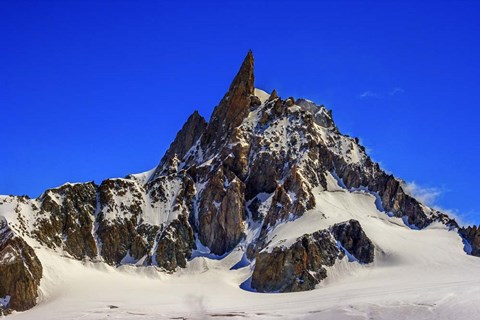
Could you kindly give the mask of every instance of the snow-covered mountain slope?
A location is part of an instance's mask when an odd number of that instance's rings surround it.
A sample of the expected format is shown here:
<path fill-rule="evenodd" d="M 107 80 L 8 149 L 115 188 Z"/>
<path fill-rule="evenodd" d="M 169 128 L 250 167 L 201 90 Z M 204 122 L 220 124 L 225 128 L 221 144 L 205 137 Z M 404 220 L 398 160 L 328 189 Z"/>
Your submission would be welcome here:
<path fill-rule="evenodd" d="M 480 235 L 477 228 L 462 228 L 450 217 L 424 205 L 407 193 L 401 180 L 383 171 L 366 153 L 358 139 L 343 135 L 335 125 L 331 111 L 306 99 L 280 98 L 275 91 L 270 94 L 254 88 L 253 57 L 250 51 L 226 94 L 215 109 L 209 123 L 195 111 L 189 118 L 156 168 L 145 173 L 94 183 L 67 184 L 45 192 L 37 199 L 8 196 L 0 197 L 0 300 L 2 312 L 23 311 L 38 303 L 34 310 L 12 316 L 69 319 L 83 317 L 87 319 L 142 317 L 156 319 L 187 317 L 308 318 L 328 317 L 375 318 L 376 314 L 396 316 L 408 310 L 419 316 L 440 315 L 447 318 L 454 314 L 449 308 L 461 308 L 466 315 L 479 310 L 476 306 L 462 303 L 480 298 L 475 275 L 480 265 L 480 259 L 466 254 L 479 255 Z"/>
<path fill-rule="evenodd" d="M 246 290 L 251 273 L 251 266 L 240 263 L 241 268 L 233 267 L 242 261 L 243 252 L 239 247 L 222 259 L 211 259 L 207 257 L 197 257 L 188 262 L 187 268 L 173 274 L 166 274 L 153 267 L 138 268 L 131 266 L 112 267 L 101 263 L 82 262 L 61 257 L 44 248 L 36 251 L 45 268 L 45 276 L 41 285 L 41 303 L 31 311 L 13 315 L 12 319 L 103 319 L 107 318 L 122 319 L 276 319 L 447 319 L 471 318 L 479 312 L 480 282 L 477 273 L 480 263 L 478 258 L 463 254 L 463 242 L 454 231 L 449 231 L 443 224 L 435 223 L 421 231 L 409 229 L 400 218 L 390 218 L 383 212 L 378 211 L 374 197 L 365 192 L 331 191 L 315 191 L 317 207 L 296 220 L 283 225 L 269 236 L 277 242 L 285 245 L 299 234 L 308 233 L 351 218 L 359 219 L 366 233 L 376 246 L 376 261 L 369 266 L 343 259 L 327 270 L 329 275 L 314 291 L 285 294 L 261 294 Z"/>

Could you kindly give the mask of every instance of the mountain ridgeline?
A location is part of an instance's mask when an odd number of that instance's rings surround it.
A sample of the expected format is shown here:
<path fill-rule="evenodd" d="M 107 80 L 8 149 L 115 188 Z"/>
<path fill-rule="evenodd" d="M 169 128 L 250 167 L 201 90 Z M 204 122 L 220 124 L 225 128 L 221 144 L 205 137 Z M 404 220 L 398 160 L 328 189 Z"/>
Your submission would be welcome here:
<path fill-rule="evenodd" d="M 43 274 L 42 263 L 35 251 L 42 249 L 76 260 L 85 260 L 117 266 L 127 264 L 156 267 L 168 273 L 188 266 L 188 261 L 195 256 L 225 256 L 234 249 L 243 250 L 252 270 L 249 289 L 261 292 L 286 292 L 310 290 L 328 276 L 327 268 L 348 256 L 363 264 L 374 263 L 377 249 L 357 220 L 348 220 L 309 234 L 301 234 L 289 245 L 273 245 L 269 235 L 281 225 L 297 219 L 317 206 L 316 193 L 334 190 L 334 185 L 348 191 L 360 190 L 375 196 L 378 209 L 393 217 L 401 217 L 410 228 L 423 229 L 437 221 L 464 238 L 470 254 L 480 256 L 480 230 L 475 227 L 462 228 L 449 216 L 424 205 L 407 192 L 403 181 L 384 171 L 367 154 L 357 139 L 341 134 L 333 120 L 331 111 L 306 99 L 280 98 L 275 91 L 269 94 L 254 88 L 254 56 L 249 52 L 227 92 L 214 111 L 208 123 L 196 110 L 188 119 L 156 168 L 146 173 L 129 175 L 125 178 L 109 179 L 98 185 L 93 182 L 70 184 L 46 191 L 37 199 L 15 196 L 0 196 L 0 307 L 4 312 L 27 310 L 36 304 Z"/>

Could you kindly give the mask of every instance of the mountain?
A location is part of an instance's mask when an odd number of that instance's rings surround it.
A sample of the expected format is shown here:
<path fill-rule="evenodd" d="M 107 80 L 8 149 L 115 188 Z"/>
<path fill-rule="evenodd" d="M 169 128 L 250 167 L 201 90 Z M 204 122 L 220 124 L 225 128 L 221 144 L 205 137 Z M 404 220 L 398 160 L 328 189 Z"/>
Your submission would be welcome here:
<path fill-rule="evenodd" d="M 335 124 L 331 110 L 305 99 L 280 98 L 275 90 L 270 94 L 254 87 L 254 57 L 249 51 L 225 96 L 215 108 L 208 123 L 196 110 L 188 119 L 157 166 L 149 172 L 103 181 L 99 186 L 93 182 L 70 184 L 48 190 L 36 199 L 20 196 L 1 196 L 0 201 L 0 306 L 4 313 L 27 310 L 40 303 L 39 308 L 55 299 L 63 282 L 71 278 L 66 269 L 87 270 L 93 266 L 114 272 L 152 272 L 177 279 L 199 273 L 199 264 L 214 265 L 226 275 L 234 275 L 232 282 L 237 291 L 264 293 L 303 292 L 353 279 L 351 274 L 391 270 L 423 274 L 428 269 L 443 269 L 436 276 L 458 278 L 450 274 L 454 270 L 463 270 L 459 281 L 472 281 L 470 277 L 480 266 L 480 260 L 466 254 L 480 256 L 480 230 L 476 227 L 462 228 L 449 216 L 423 204 L 411 195 L 402 180 L 386 172 L 368 156 L 358 139 L 342 134 Z"/>

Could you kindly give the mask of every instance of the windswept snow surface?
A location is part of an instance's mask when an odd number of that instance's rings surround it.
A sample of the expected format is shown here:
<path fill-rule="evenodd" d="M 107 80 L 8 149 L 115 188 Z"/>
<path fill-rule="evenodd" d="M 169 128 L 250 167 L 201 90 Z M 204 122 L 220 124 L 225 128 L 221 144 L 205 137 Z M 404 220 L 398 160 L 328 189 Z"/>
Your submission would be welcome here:
<path fill-rule="evenodd" d="M 44 267 L 44 274 L 38 306 L 28 312 L 12 314 L 11 320 L 35 319 L 313 319 L 472 319 L 480 313 L 480 259 L 464 254 L 462 240 L 455 231 L 450 231 L 440 224 L 434 224 L 422 231 L 409 229 L 400 218 L 392 218 L 377 209 L 375 196 L 363 191 L 350 192 L 344 189 L 331 187 L 328 191 L 315 190 L 317 207 L 296 220 L 278 226 L 270 235 L 271 245 L 289 245 L 298 237 L 353 218 L 359 220 L 368 236 L 376 245 L 375 262 L 370 265 L 364 265 L 344 259 L 328 270 L 328 277 L 315 291 L 285 294 L 261 294 L 247 290 L 252 266 L 246 266 L 242 244 L 223 259 L 210 259 L 198 254 L 185 268 L 173 274 L 167 274 L 152 267 L 125 266 L 113 268 L 102 263 L 82 262 L 61 257 L 47 249 L 37 247 L 37 253 Z"/>
<path fill-rule="evenodd" d="M 267 101 L 270 96 L 271 95 L 261 89 L 255 88 L 254 93 L 254 95 L 258 97 L 260 100 L 263 105 L 266 101 Z"/>

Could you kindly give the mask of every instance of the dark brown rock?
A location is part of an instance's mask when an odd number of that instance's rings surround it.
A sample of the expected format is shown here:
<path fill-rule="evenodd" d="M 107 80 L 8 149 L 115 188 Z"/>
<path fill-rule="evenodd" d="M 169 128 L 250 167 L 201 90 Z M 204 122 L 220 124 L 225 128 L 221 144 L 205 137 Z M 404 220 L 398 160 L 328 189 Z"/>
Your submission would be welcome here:
<path fill-rule="evenodd" d="M 116 213 L 118 217 L 128 216 L 132 215 L 134 217 L 140 216 L 142 212 L 143 196 L 144 190 L 139 188 L 137 184 L 134 181 L 125 179 L 108 179 L 103 181 L 98 189 L 99 205 L 101 212 L 108 213 Z M 122 201 L 122 198 L 128 194 L 132 200 L 127 202 Z M 120 201 L 116 201 L 118 198 Z"/>
<path fill-rule="evenodd" d="M 3 308 L 19 311 L 25 311 L 35 306 L 38 295 L 38 287 L 42 278 L 43 268 L 34 251 L 24 240 L 14 234 L 12 230 L 7 225 L 5 220 L 0 221 L 0 298 L 10 296 L 9 304 Z"/>
<path fill-rule="evenodd" d="M 418 228 L 422 229 L 429 225 L 433 220 L 426 215 L 420 203 L 414 198 L 406 193 L 402 186 L 400 181 L 392 175 L 387 174 L 375 163 L 369 157 L 366 162 L 362 167 L 355 165 L 347 165 L 340 157 L 333 156 L 335 162 L 335 169 L 337 173 L 342 179 L 345 185 L 349 188 L 367 187 L 370 191 L 378 193 L 381 199 L 382 204 L 385 210 L 392 212 L 395 216 L 400 217 L 406 216 L 409 224 Z"/>
<path fill-rule="evenodd" d="M 302 170 L 295 164 L 291 169 L 289 174 L 286 178 L 284 184 L 284 189 L 288 192 L 294 206 L 291 210 L 296 216 L 300 216 L 306 211 L 315 208 L 315 199 L 311 189 L 307 182 L 304 178 L 304 174 L 299 172 Z"/>
<path fill-rule="evenodd" d="M 465 228 L 461 228 L 459 231 L 460 235 L 469 243 L 471 247 L 471 251 L 470 253 L 471 255 L 480 257 L 480 228 L 477 226 L 470 226 Z"/>
<path fill-rule="evenodd" d="M 243 62 L 239 71 L 230 86 L 229 90 L 214 111 L 205 134 L 202 140 L 202 145 L 205 150 L 211 150 L 210 153 L 217 151 L 219 147 L 221 147 L 223 142 L 227 141 L 231 134 L 233 129 L 240 125 L 250 111 L 251 96 L 254 95 L 254 60 L 252 52 L 249 51 Z"/>
<path fill-rule="evenodd" d="M 335 242 L 331 235 L 328 231 L 323 230 L 301 237 L 290 248 L 276 247 L 270 252 L 264 251 L 257 253 L 255 267 L 252 277 L 252 287 L 260 292 L 292 292 L 310 290 L 314 289 L 317 284 L 327 276 L 325 266 L 332 266 L 338 257 L 339 251 Z"/>
<path fill-rule="evenodd" d="M 251 199 L 259 193 L 271 193 L 275 191 L 277 187 L 277 182 L 280 174 L 278 169 L 282 159 L 278 158 L 275 154 L 266 152 L 262 153 L 258 153 L 250 164 L 250 173 L 246 181 L 246 195 L 247 199 Z"/>
<path fill-rule="evenodd" d="M 36 229 L 33 233 L 36 238 L 42 243 L 51 248 L 60 247 L 67 253 L 75 258 L 80 259 L 86 257 L 93 258 L 97 256 L 97 249 L 95 241 L 92 234 L 93 224 L 96 207 L 96 195 L 97 187 L 93 182 L 81 184 L 67 184 L 58 188 L 49 190 L 42 195 L 39 217 L 36 224 Z M 50 216 L 46 219 L 44 216 Z"/>
<path fill-rule="evenodd" d="M 310 188 L 302 177 L 297 166 L 295 164 L 287 176 L 283 185 L 278 185 L 274 193 L 273 194 L 272 203 L 264 219 L 261 233 L 260 234 L 260 241 L 264 240 L 270 227 L 290 219 L 295 219 L 301 216 L 307 211 L 315 207 L 315 199 Z M 255 201 L 251 203 L 255 206 Z M 253 206 L 251 209 L 255 209 Z"/>
<path fill-rule="evenodd" d="M 176 267 L 186 268 L 187 260 L 191 258 L 192 251 L 195 247 L 195 240 L 193 230 L 188 222 L 187 218 L 183 215 L 181 215 L 168 226 L 159 239 L 156 254 L 156 261 L 158 266 L 168 271 L 175 271 Z"/>
<path fill-rule="evenodd" d="M 118 265 L 127 254 L 137 234 L 135 226 L 131 220 L 126 219 L 117 219 L 113 221 L 105 220 L 100 217 L 98 223 L 97 235 L 101 243 L 101 251 L 100 253 L 106 263 L 113 265 Z"/>
<path fill-rule="evenodd" d="M 139 260 L 148 254 L 149 243 L 139 234 L 137 234 L 133 239 L 130 249 L 130 254 L 134 259 L 138 261 Z"/>
<path fill-rule="evenodd" d="M 139 237 L 137 230 L 138 227 L 137 222 L 142 213 L 143 198 L 142 193 L 144 190 L 139 189 L 134 181 L 125 179 L 109 179 L 102 182 L 98 190 L 99 205 L 100 211 L 96 218 L 97 227 L 96 230 L 96 235 L 100 243 L 99 246 L 101 250 L 100 254 L 106 263 L 117 266 L 128 253 L 136 259 L 143 257 L 149 243 L 143 243 Z M 128 194 L 130 200 L 125 202 L 120 199 Z"/>
<path fill-rule="evenodd" d="M 285 107 L 284 103 L 281 99 L 277 99 L 277 101 L 276 99 L 273 105 L 272 114 L 272 115 L 276 117 L 280 117 L 285 109 Z"/>
<path fill-rule="evenodd" d="M 235 247 L 243 237 L 245 214 L 245 184 L 240 180 L 230 171 L 221 166 L 213 171 L 208 178 L 203 191 L 200 196 L 200 200 L 198 208 L 199 240 L 215 254 L 222 255 Z"/>
<path fill-rule="evenodd" d="M 188 119 L 180 131 L 178 132 L 174 141 L 170 146 L 160 162 L 159 166 L 157 168 L 151 178 L 152 181 L 159 176 L 165 170 L 164 165 L 170 163 L 170 165 L 173 158 L 183 159 L 187 153 L 198 140 L 202 136 L 206 130 L 207 126 L 206 121 L 196 110 Z"/>
<path fill-rule="evenodd" d="M 250 95 L 250 108 L 252 111 L 254 110 L 262 104 L 260 98 L 256 96 L 252 95 L 251 97 Z"/>
<path fill-rule="evenodd" d="M 239 128 L 235 128 L 231 138 L 229 147 L 222 150 L 221 156 L 223 160 L 223 165 L 235 174 L 240 179 L 244 181 L 249 171 L 248 160 L 251 144 L 246 144 L 242 141 L 245 137 L 242 136 L 242 132 Z"/>
<path fill-rule="evenodd" d="M 270 95 L 270 96 L 267 101 L 271 101 L 277 99 L 278 97 L 277 91 L 274 89 Z"/>
<path fill-rule="evenodd" d="M 286 99 L 285 104 L 288 107 L 292 107 L 295 103 L 295 101 L 293 97 L 290 97 Z"/>
<path fill-rule="evenodd" d="M 264 230 L 267 230 L 267 226 L 274 226 L 278 222 L 284 221 L 288 218 L 290 213 L 292 213 L 291 209 L 293 202 L 285 189 L 283 185 L 278 185 L 273 195 L 272 204 L 264 220 Z"/>
<path fill-rule="evenodd" d="M 367 236 L 363 230 L 360 224 L 357 220 L 350 220 L 350 221 L 337 224 L 332 227 L 332 233 L 336 240 L 339 241 L 343 248 L 356 258 L 359 262 L 367 264 L 374 262 L 374 257 L 375 247 L 371 241 Z"/>

